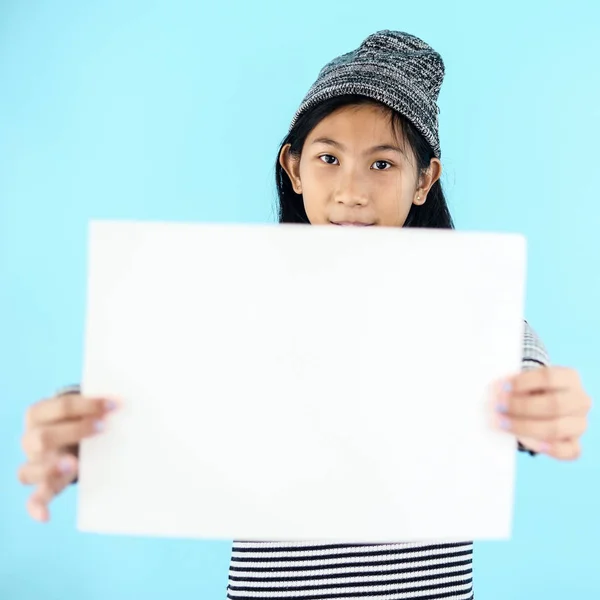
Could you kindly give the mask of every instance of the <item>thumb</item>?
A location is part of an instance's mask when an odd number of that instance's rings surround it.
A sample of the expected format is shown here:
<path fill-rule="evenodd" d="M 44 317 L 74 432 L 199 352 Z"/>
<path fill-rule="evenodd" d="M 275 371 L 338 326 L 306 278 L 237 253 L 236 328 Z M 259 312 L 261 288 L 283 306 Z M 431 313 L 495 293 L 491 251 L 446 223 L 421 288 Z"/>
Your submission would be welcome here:
<path fill-rule="evenodd" d="M 41 483 L 37 487 L 31 496 L 27 504 L 29 514 L 36 520 L 44 522 L 48 521 L 50 517 L 48 506 L 55 496 L 59 494 L 70 484 L 76 479 L 78 472 L 78 459 L 72 455 L 66 454 L 58 457 L 47 478 Z"/>

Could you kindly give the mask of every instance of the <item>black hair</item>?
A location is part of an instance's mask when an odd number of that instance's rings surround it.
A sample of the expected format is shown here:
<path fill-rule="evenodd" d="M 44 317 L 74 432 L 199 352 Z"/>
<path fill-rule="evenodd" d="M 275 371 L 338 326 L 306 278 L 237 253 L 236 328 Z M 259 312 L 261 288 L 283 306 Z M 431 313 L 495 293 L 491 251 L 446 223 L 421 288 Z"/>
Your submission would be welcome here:
<path fill-rule="evenodd" d="M 280 164 L 279 158 L 282 149 L 285 145 L 290 144 L 290 153 L 299 158 L 306 139 L 315 126 L 336 110 L 346 106 L 373 104 L 383 107 L 385 106 L 367 97 L 359 95 L 344 95 L 324 101 L 301 115 L 281 144 L 276 163 L 276 184 L 279 204 L 278 209 L 279 223 L 310 223 L 304 207 L 303 196 L 294 191 L 290 178 Z M 425 203 L 418 206 L 413 203 L 403 227 L 414 227 L 448 229 L 455 229 L 440 182 L 438 179 L 430 189 Z M 389 109 L 391 117 L 391 124 L 397 132 L 401 132 L 405 141 L 411 148 L 416 158 L 419 173 L 429 167 L 430 161 L 434 156 L 432 148 L 411 122 L 395 111 Z"/>

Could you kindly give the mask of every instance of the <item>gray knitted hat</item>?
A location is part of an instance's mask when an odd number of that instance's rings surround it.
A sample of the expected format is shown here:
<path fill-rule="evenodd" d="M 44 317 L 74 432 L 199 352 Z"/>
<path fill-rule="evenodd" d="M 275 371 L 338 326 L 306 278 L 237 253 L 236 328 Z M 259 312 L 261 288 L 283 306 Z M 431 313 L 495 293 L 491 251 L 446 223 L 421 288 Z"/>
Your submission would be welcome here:
<path fill-rule="evenodd" d="M 421 39 L 406 33 L 384 30 L 375 33 L 366 38 L 358 49 L 335 58 L 322 69 L 317 79 L 302 102 L 291 123 L 292 128 L 304 112 L 325 100 L 348 94 L 362 95 L 378 101 L 401 114 L 417 128 L 431 146 L 437 158 L 441 155 L 438 130 L 438 108 L 437 101 L 445 72 L 444 64 L 440 55 Z"/>

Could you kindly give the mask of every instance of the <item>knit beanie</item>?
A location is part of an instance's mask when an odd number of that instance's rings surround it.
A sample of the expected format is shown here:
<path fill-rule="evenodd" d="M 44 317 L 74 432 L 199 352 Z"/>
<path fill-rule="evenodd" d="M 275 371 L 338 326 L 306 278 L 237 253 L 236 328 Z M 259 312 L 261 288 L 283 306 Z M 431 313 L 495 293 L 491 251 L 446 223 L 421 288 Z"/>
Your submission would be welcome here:
<path fill-rule="evenodd" d="M 303 100 L 291 123 L 291 129 L 302 114 L 323 101 L 343 95 L 362 95 L 377 101 L 398 112 L 414 125 L 430 145 L 436 157 L 441 155 L 438 127 L 438 97 L 445 73 L 444 64 L 440 55 L 426 43 L 417 37 L 403 32 L 384 30 L 375 33 L 366 38 L 358 48 L 334 59 L 325 66 Z"/>

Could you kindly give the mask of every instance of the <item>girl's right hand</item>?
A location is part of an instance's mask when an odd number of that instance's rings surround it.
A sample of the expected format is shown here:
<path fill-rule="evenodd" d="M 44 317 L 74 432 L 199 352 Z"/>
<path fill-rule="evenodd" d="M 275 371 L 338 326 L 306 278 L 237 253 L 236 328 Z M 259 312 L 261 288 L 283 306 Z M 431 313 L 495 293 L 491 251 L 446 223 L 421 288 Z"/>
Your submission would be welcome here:
<path fill-rule="evenodd" d="M 102 398 L 86 398 L 77 393 L 66 393 L 34 404 L 27 412 L 22 445 L 28 460 L 19 470 L 19 479 L 23 484 L 36 486 L 27 504 L 28 511 L 31 517 L 39 521 L 48 521 L 50 516 L 48 506 L 52 499 L 78 477 L 78 453 L 80 440 L 97 434 L 103 430 L 105 417 L 116 407 L 116 402 Z"/>

